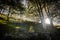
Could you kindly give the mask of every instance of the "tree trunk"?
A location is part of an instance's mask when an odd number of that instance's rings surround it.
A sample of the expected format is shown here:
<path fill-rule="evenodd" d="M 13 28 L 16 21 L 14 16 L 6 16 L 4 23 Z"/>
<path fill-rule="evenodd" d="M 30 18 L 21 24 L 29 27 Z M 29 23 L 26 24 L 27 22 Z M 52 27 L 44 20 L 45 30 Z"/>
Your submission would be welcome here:
<path fill-rule="evenodd" d="M 47 13 L 46 13 L 47 17 L 45 16 L 45 13 L 43 12 L 43 8 L 45 9 L 44 6 L 43 7 L 41 7 L 42 6 L 42 3 L 39 2 L 38 4 L 40 5 L 38 7 L 39 14 L 41 19 L 41 23 L 43 28 L 42 30 L 43 30 L 43 32 L 49 32 L 50 33 L 50 32 L 54 32 L 55 29 L 54 30 L 53 23 L 52 23 L 52 19 L 47 15 Z M 47 24 L 45 23 L 45 19 L 48 18 L 50 19 L 51 24 Z M 44 5 L 45 5 L 45 4 Z M 45 11 L 46 12 L 46 11 Z"/>
<path fill-rule="evenodd" d="M 39 14 L 41 21 L 42 27 L 44 27 L 44 18 L 42 10 L 42 9 L 41 5 L 42 7 L 41 3 L 38 3 L 37 1 L 37 5 Z M 42 29 L 41 32 L 44 32 L 44 29 Z"/>

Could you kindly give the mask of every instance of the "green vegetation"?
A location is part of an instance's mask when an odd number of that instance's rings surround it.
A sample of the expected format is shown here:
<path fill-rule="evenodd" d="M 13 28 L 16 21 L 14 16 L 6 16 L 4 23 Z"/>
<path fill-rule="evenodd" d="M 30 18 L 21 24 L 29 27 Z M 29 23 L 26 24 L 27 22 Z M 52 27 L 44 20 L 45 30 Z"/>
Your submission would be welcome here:
<path fill-rule="evenodd" d="M 46 30 L 46 31 L 50 31 L 51 32 L 50 30 L 52 30 L 50 28 L 52 28 L 53 29 L 54 26 L 53 26 L 53 23 L 52 23 L 54 18 L 60 17 L 60 15 L 59 16 L 60 12 L 57 12 L 57 10 L 59 10 L 58 7 L 56 6 L 56 1 L 48 1 L 48 0 L 26 0 L 26 4 L 24 4 L 22 3 L 22 0 L 0 0 L 2 2 L 0 3 L 0 26 L 3 27 L 2 29 L 4 29 L 5 28 L 5 30 L 7 30 L 8 31 L 8 33 L 11 33 L 11 34 L 17 34 L 20 33 L 22 30 L 23 32 L 42 32 Z M 49 18 L 50 19 L 51 24 L 50 25 L 48 25 L 44 23 L 46 18 Z M 46 29 L 43 28 L 46 26 Z M 39 22 L 40 20 L 41 22 Z M 49 29 L 48 29 L 49 26 Z M 26 7 L 26 6 L 28 6 Z M 47 14 L 45 15 L 45 14 Z M 47 15 L 47 16 L 46 15 Z M 45 16 L 46 16 L 46 17 Z M 6 28 L 5 27 L 6 27 Z"/>

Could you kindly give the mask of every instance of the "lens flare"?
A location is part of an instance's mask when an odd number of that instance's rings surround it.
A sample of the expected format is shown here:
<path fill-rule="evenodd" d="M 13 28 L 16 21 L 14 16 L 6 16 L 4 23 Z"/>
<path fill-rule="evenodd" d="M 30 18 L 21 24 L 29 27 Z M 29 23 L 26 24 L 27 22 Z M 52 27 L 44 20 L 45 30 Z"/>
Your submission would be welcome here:
<path fill-rule="evenodd" d="M 45 18 L 45 23 L 48 24 L 50 24 L 50 19 L 48 17 L 46 20 Z"/>

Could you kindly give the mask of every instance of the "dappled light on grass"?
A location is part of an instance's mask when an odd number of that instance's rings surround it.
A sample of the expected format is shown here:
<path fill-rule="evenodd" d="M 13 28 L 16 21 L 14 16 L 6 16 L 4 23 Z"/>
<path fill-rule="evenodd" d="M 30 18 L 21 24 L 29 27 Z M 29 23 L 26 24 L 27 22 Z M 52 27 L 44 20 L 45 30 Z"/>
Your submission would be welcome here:
<path fill-rule="evenodd" d="M 19 29 L 22 27 L 17 26 L 14 28 Z"/>
<path fill-rule="evenodd" d="M 6 24 L 6 21 L 2 20 L 0 20 L 0 23 L 5 24 Z"/>
<path fill-rule="evenodd" d="M 30 26 L 29 32 L 34 32 L 33 26 Z"/>

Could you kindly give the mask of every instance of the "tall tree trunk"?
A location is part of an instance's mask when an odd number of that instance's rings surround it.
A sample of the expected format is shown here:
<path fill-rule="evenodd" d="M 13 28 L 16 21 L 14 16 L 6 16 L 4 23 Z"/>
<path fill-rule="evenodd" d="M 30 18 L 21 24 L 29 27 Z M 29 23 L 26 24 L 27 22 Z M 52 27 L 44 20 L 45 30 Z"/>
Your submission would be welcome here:
<path fill-rule="evenodd" d="M 41 32 L 44 32 L 44 28 L 43 30 L 44 24 L 44 18 L 42 10 L 42 6 L 41 2 L 36 2 L 37 4 L 39 15 L 41 20 L 42 28 Z"/>

